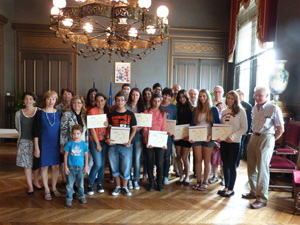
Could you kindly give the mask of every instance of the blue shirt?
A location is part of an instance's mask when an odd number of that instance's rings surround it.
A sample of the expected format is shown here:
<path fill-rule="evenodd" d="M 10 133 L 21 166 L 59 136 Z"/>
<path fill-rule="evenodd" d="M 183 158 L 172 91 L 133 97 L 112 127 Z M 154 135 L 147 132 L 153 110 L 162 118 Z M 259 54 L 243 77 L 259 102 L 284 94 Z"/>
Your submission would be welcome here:
<path fill-rule="evenodd" d="M 77 166 L 84 167 L 84 153 L 89 151 L 87 146 L 86 142 L 82 141 L 78 143 L 75 142 L 71 140 L 72 141 L 67 142 L 67 143 L 64 148 L 64 151 L 68 152 L 68 165 L 73 166 Z"/>
<path fill-rule="evenodd" d="M 167 106 L 160 106 L 161 109 L 165 112 L 166 112 L 167 116 L 167 119 L 170 120 L 176 120 L 177 118 L 177 107 L 173 104 L 171 103 Z"/>

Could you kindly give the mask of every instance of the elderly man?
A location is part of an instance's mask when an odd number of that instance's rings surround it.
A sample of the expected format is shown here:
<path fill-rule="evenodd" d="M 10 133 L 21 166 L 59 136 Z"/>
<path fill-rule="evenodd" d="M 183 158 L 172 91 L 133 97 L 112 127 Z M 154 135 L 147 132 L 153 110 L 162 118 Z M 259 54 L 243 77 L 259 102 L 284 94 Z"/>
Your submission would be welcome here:
<path fill-rule="evenodd" d="M 218 105 L 217 104 L 217 103 L 222 102 L 224 102 L 224 100 L 222 96 L 223 96 L 224 92 L 224 90 L 222 86 L 216 86 L 214 89 L 213 96 L 214 94 L 214 99 L 212 101 L 214 106 Z"/>
<path fill-rule="evenodd" d="M 197 89 L 190 89 L 188 93 L 189 95 L 189 99 L 191 103 L 191 104 L 193 107 L 197 107 L 198 91 Z"/>
<path fill-rule="evenodd" d="M 257 87 L 254 89 L 255 93 L 255 98 L 256 104 L 253 108 L 253 128 L 252 126 L 253 133 L 249 143 L 247 155 L 247 164 L 248 176 L 250 187 L 250 193 L 243 194 L 242 198 L 251 199 L 255 199 L 257 200 L 250 205 L 252 209 L 258 209 L 266 206 L 268 199 L 269 175 L 269 166 L 276 140 L 280 138 L 284 130 L 284 123 L 282 113 L 279 107 L 268 101 L 269 91 L 266 87 Z"/>
<path fill-rule="evenodd" d="M 173 90 L 174 94 L 171 100 L 171 103 L 175 105 L 176 105 L 177 101 L 177 99 L 176 101 L 177 95 L 178 93 L 181 89 L 180 85 L 176 84 L 173 86 Z"/>

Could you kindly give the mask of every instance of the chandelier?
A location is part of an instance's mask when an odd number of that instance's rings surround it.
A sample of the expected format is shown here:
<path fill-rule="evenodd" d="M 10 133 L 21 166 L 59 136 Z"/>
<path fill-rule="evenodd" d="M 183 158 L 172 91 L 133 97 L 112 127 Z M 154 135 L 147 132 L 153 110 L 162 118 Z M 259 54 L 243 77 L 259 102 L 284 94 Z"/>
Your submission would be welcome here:
<path fill-rule="evenodd" d="M 113 56 L 123 62 L 126 60 L 131 60 L 135 62 L 141 60 L 151 52 L 156 49 L 158 45 L 163 45 L 164 40 L 168 39 L 169 35 L 168 28 L 168 8 L 165 6 L 160 6 L 157 10 L 157 16 L 148 12 L 151 5 L 151 0 L 74 0 L 78 3 L 73 2 L 70 6 L 66 6 L 66 0 L 53 0 L 54 7 L 51 10 L 51 22 L 50 29 L 54 31 L 57 37 L 62 38 L 64 43 L 70 43 L 78 55 L 82 55 L 84 58 L 91 57 L 97 60 L 108 54 L 108 62 L 111 62 Z"/>

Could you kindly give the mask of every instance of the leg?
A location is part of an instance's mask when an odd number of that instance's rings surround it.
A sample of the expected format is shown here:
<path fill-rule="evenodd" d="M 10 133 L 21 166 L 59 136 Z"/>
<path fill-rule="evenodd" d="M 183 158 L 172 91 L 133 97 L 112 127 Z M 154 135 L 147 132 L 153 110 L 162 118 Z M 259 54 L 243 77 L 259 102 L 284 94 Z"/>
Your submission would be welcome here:
<path fill-rule="evenodd" d="M 203 158 L 202 151 L 203 151 L 202 146 L 194 146 L 194 150 L 196 161 L 196 169 L 197 179 L 197 183 L 194 187 L 193 185 L 193 189 L 196 189 L 197 190 L 201 185 L 202 166 L 202 156 Z"/>
<path fill-rule="evenodd" d="M 211 162 L 210 164 L 212 149 L 214 148 L 210 147 L 204 147 L 203 145 L 203 151 L 204 167 L 204 177 L 203 182 L 208 182 L 208 178 L 210 174 L 211 170 Z"/>
<path fill-rule="evenodd" d="M 109 149 L 108 153 L 110 165 L 112 173 L 112 177 L 114 177 L 116 182 L 117 186 L 120 186 L 120 182 L 117 185 L 116 177 L 118 177 L 120 176 L 119 167 L 119 158 L 118 145 L 111 145 L 110 147 L 109 145 Z M 118 180 L 120 181 L 120 179 Z"/>
<path fill-rule="evenodd" d="M 167 150 L 165 150 L 160 148 L 156 148 L 154 149 L 155 153 L 155 158 L 157 169 L 157 185 L 158 187 L 162 187 L 163 178 L 164 164 L 164 158 L 165 152 L 163 152 Z"/>
<path fill-rule="evenodd" d="M 102 163 L 102 157 L 101 152 L 100 152 L 96 149 L 96 145 L 95 141 L 89 141 L 89 147 L 90 153 L 92 156 L 93 160 L 93 164 L 89 173 L 88 178 L 88 186 L 93 186 L 94 182 L 99 171 L 101 167 Z"/>
<path fill-rule="evenodd" d="M 240 147 L 239 143 L 231 143 L 227 145 L 230 147 L 230 151 L 228 151 L 228 164 L 230 175 L 230 179 L 229 183 L 228 190 L 233 191 L 236 179 L 237 173 L 236 171 L 237 163 L 239 159 L 239 147 Z"/>
<path fill-rule="evenodd" d="M 154 150 L 152 147 L 150 150 L 150 148 L 146 150 L 147 163 L 148 173 L 149 180 L 150 184 L 153 184 L 154 182 L 153 170 L 154 166 Z"/>
<path fill-rule="evenodd" d="M 119 153 L 120 171 L 120 175 L 122 179 L 122 187 L 127 187 L 128 181 L 130 178 L 130 173 L 132 162 L 132 146 L 128 147 L 123 146 L 119 146 Z"/>
<path fill-rule="evenodd" d="M 28 192 L 33 192 L 32 177 L 32 168 L 24 168 L 25 176 L 28 186 Z"/>
<path fill-rule="evenodd" d="M 178 146 L 175 145 L 177 157 L 177 164 L 180 175 L 180 180 L 183 181 L 183 172 L 182 157 L 182 148 L 184 147 Z"/>
<path fill-rule="evenodd" d="M 83 167 L 77 167 L 76 180 L 76 182 L 78 186 L 78 199 L 82 199 L 85 198 L 84 189 L 84 176 Z"/>
<path fill-rule="evenodd" d="M 137 131 L 137 132 L 133 140 L 133 168 L 134 166 L 133 180 L 134 182 L 138 182 L 139 180 L 140 172 L 141 160 L 141 156 L 143 147 L 142 142 L 142 136 L 141 131 Z"/>
<path fill-rule="evenodd" d="M 102 185 L 104 178 L 105 172 L 106 160 L 108 152 L 108 146 L 105 141 L 101 141 L 100 143 L 102 147 L 101 156 L 102 161 L 100 170 L 99 170 L 97 182 L 98 185 Z"/>
<path fill-rule="evenodd" d="M 69 170 L 70 172 L 67 177 L 67 181 L 66 190 L 67 190 L 66 195 L 66 200 L 71 200 L 72 202 L 73 196 L 73 186 L 74 186 L 76 173 L 73 166 L 69 166 Z"/>
<path fill-rule="evenodd" d="M 190 148 L 186 147 L 182 147 L 182 160 L 184 165 L 185 173 L 185 182 L 189 183 L 189 178 L 190 166 L 188 156 L 189 156 Z"/>
<path fill-rule="evenodd" d="M 247 152 L 247 167 L 248 177 L 250 188 L 250 194 L 254 196 L 256 196 L 257 174 L 257 166 L 256 151 L 256 147 L 257 149 L 259 145 L 258 144 L 259 140 L 257 137 L 257 136 L 252 135 L 250 140 Z M 224 160 L 223 163 L 224 165 Z"/>
<path fill-rule="evenodd" d="M 225 188 L 228 189 L 229 185 L 230 178 L 230 174 L 228 162 L 229 160 L 228 156 L 229 152 L 227 152 L 232 150 L 230 149 L 228 149 L 228 143 L 224 142 L 221 142 L 221 147 L 220 147 L 222 162 L 223 160 L 223 168 L 225 184 Z"/>
<path fill-rule="evenodd" d="M 143 180 L 141 181 L 145 182 L 147 181 L 147 177 L 148 171 L 147 167 L 148 163 L 147 156 L 147 152 L 146 154 L 147 149 L 145 144 L 143 144 Z"/>
<path fill-rule="evenodd" d="M 38 188 L 42 188 L 40 184 L 39 183 L 39 178 L 41 175 L 41 169 L 38 169 L 33 171 L 34 175 L 33 184 L 34 185 Z"/>
<path fill-rule="evenodd" d="M 52 190 L 55 191 L 57 190 L 56 186 L 59 174 L 59 165 L 53 165 L 52 168 Z"/>
<path fill-rule="evenodd" d="M 167 148 L 164 152 L 164 167 L 163 165 L 164 169 L 163 174 L 164 178 L 167 178 L 168 179 L 169 172 L 170 166 L 170 159 L 171 161 L 170 156 L 171 156 L 173 140 L 172 139 L 170 135 L 168 138 L 167 147 Z"/>
<path fill-rule="evenodd" d="M 48 167 L 42 167 L 41 169 L 41 173 L 43 185 L 45 189 L 45 192 L 46 194 L 51 192 L 50 191 L 48 184 Z"/>

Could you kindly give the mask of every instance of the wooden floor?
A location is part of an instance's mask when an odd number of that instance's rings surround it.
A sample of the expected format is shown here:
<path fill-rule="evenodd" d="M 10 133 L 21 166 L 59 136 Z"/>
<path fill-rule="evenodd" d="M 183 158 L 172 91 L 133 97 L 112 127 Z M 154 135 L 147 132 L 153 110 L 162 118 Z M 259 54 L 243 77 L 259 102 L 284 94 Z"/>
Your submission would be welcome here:
<path fill-rule="evenodd" d="M 238 175 L 235 190 L 236 194 L 230 198 L 222 198 L 215 193 L 222 187 L 218 184 L 209 185 L 208 190 L 203 192 L 191 190 L 191 187 L 178 187 L 175 183 L 176 179 L 173 175 L 169 185 L 165 187 L 165 191 L 161 193 L 157 191 L 150 192 L 146 191 L 146 184 L 141 183 L 141 189 L 137 191 L 133 189 L 131 197 L 127 197 L 120 193 L 119 196 L 114 197 L 109 194 L 114 189 L 114 185 L 104 181 L 105 194 L 100 194 L 96 193 L 92 196 L 87 196 L 87 204 L 82 205 L 75 199 L 71 208 L 64 206 L 64 197 L 56 198 L 49 202 L 44 200 L 42 191 L 36 191 L 33 197 L 27 196 L 25 179 L 22 168 L 15 167 L 16 148 L 14 143 L 10 144 L 0 145 L 0 224 L 7 224 L 108 224 L 202 224 L 300 224 L 300 215 L 292 215 L 293 209 L 293 200 L 289 192 L 270 191 L 268 206 L 259 210 L 254 210 L 249 208 L 250 201 L 241 199 L 241 194 L 248 191 L 247 184 L 246 165 L 243 161 L 238 169 Z M 64 196 L 65 189 L 60 179 L 58 189 Z M 196 181 L 192 180 L 191 185 Z"/>

